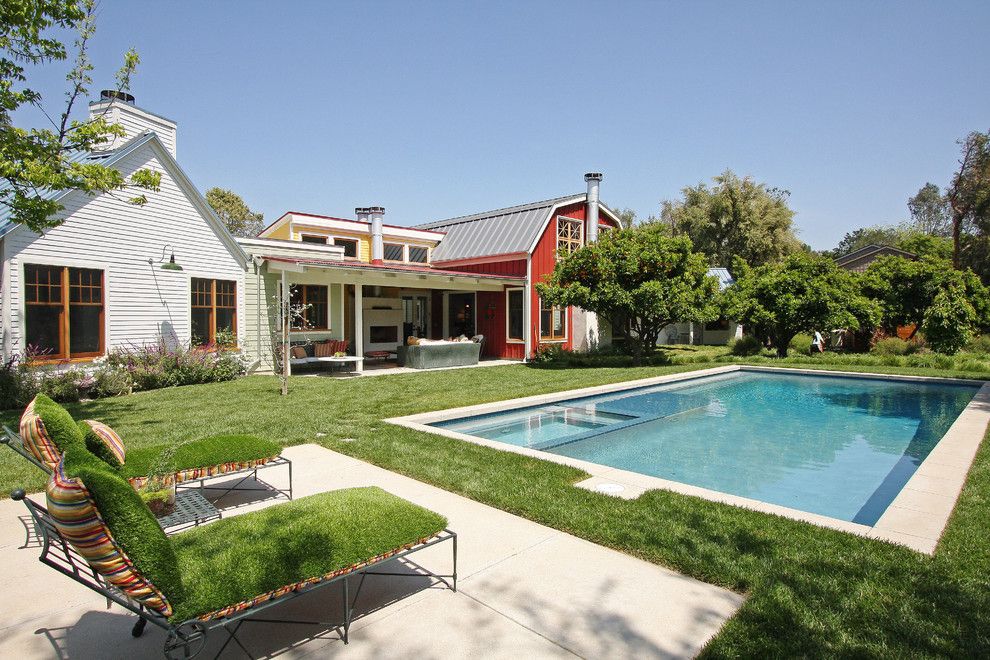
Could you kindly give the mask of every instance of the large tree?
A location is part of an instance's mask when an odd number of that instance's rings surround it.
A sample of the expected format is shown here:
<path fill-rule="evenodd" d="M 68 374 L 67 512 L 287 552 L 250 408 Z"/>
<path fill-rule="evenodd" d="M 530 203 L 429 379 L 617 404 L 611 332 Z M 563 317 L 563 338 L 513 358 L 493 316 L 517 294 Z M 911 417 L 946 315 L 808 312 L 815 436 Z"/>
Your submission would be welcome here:
<path fill-rule="evenodd" d="M 115 137 L 124 136 L 124 128 L 107 121 L 103 115 L 83 120 L 72 119 L 76 106 L 88 96 L 93 68 L 87 51 L 95 30 L 95 6 L 93 0 L 0 0 L 0 182 L 0 206 L 6 209 L 12 220 L 39 231 L 62 223 L 57 216 L 62 207 L 51 193 L 78 190 L 91 195 L 137 189 L 127 201 L 141 205 L 147 201 L 141 190 L 158 190 L 161 175 L 149 169 L 140 170 L 127 177 L 117 170 L 95 161 L 77 158 L 79 153 L 95 151 Z M 73 61 L 66 78 L 68 87 L 64 103 L 56 109 L 45 106 L 41 94 L 28 85 L 28 76 L 34 68 L 69 59 L 70 51 L 57 37 L 62 30 L 74 30 L 77 35 L 72 52 Z M 43 114 L 47 123 L 38 129 L 13 126 L 13 114 L 24 106 L 33 106 Z M 124 64 L 117 73 L 116 92 L 126 91 L 139 60 L 135 51 L 131 50 L 124 55 Z"/>
<path fill-rule="evenodd" d="M 899 225 L 879 225 L 855 229 L 846 233 L 836 248 L 825 253 L 836 258 L 870 245 L 891 246 L 921 256 L 933 256 L 943 258 L 951 258 L 952 248 L 951 241 L 945 237 L 926 233 L 910 222 Z"/>
<path fill-rule="evenodd" d="M 802 251 L 802 247 L 793 230 L 793 212 L 787 205 L 788 192 L 756 182 L 750 177 L 740 177 L 729 170 L 713 178 L 713 186 L 702 183 L 684 188 L 682 200 L 662 202 L 661 220 L 676 235 L 686 235 L 691 238 L 696 250 L 706 255 L 713 265 L 729 267 L 735 257 L 740 257 L 753 266 L 776 261 L 788 255 Z"/>
<path fill-rule="evenodd" d="M 990 131 L 983 133 L 974 131 L 959 142 L 960 150 L 959 167 L 953 176 L 945 195 L 952 212 L 953 264 L 958 269 L 962 263 L 963 233 L 969 230 L 984 236 L 990 234 Z"/>
<path fill-rule="evenodd" d="M 919 232 L 934 236 L 947 237 L 952 235 L 952 212 L 947 200 L 938 186 L 930 182 L 921 187 L 918 192 L 908 200 L 907 205 L 910 213 L 913 226 Z"/>
<path fill-rule="evenodd" d="M 714 320 L 718 315 L 718 284 L 716 278 L 708 275 L 705 257 L 693 251 L 690 239 L 683 237 L 669 237 L 664 228 L 654 222 L 636 227 L 606 232 L 595 242 L 581 248 L 557 263 L 547 282 L 537 284 L 537 290 L 546 301 L 556 305 L 573 305 L 595 313 L 618 329 L 639 358 L 654 351 L 662 329 L 673 322 Z"/>
<path fill-rule="evenodd" d="M 838 267 L 832 259 L 804 254 L 790 256 L 781 262 L 767 264 L 754 268 L 736 266 L 737 280 L 729 289 L 727 295 L 727 312 L 729 316 L 742 322 L 752 332 L 763 339 L 769 339 L 780 357 L 786 357 L 789 345 L 794 336 L 802 332 L 827 331 L 838 328 L 858 329 L 861 325 L 875 322 L 878 315 L 876 304 L 861 294 L 853 274 Z"/>
<path fill-rule="evenodd" d="M 264 214 L 254 212 L 250 209 L 239 195 L 229 190 L 213 187 L 206 191 L 205 198 L 218 216 L 234 236 L 247 237 L 253 237 L 258 235 L 264 227 Z"/>

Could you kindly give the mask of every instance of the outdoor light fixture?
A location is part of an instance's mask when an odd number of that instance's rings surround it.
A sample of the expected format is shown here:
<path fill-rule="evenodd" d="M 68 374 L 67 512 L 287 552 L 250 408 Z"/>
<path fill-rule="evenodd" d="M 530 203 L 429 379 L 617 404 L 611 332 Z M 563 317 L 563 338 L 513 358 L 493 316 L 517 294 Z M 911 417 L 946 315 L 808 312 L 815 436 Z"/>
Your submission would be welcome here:
<path fill-rule="evenodd" d="M 174 254 L 174 249 L 170 244 L 166 244 L 163 248 L 162 257 L 158 260 L 161 264 L 160 268 L 164 270 L 182 271 L 184 269 L 176 262 Z M 166 263 L 165 258 L 166 252 L 170 253 L 169 259 Z M 148 261 L 149 265 L 153 265 L 154 263 L 153 259 L 149 258 Z"/>

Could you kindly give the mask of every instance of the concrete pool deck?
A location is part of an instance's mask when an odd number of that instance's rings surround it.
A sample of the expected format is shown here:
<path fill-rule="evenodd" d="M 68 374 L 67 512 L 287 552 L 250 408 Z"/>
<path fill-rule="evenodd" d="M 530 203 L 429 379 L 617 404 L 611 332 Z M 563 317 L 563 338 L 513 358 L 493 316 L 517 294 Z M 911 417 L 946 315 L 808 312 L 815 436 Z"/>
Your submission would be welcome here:
<path fill-rule="evenodd" d="M 891 375 L 827 370 L 782 368 L 742 365 L 720 367 L 479 405 L 388 419 L 390 423 L 575 467 L 589 474 L 589 478 L 578 483 L 577 487 L 633 500 L 650 489 L 661 489 L 803 521 L 820 526 L 900 544 L 922 553 L 932 554 L 950 517 L 976 453 L 990 423 L 990 383 L 965 379 Z M 865 525 L 739 496 L 533 449 L 487 439 L 428 425 L 436 422 L 553 403 L 574 398 L 687 380 L 742 371 L 867 378 L 901 382 L 954 383 L 982 385 L 974 397 L 918 468 L 874 526 Z"/>
<path fill-rule="evenodd" d="M 445 515 L 458 535 L 458 593 L 432 585 L 427 578 L 368 578 L 346 649 L 335 631 L 318 626 L 252 624 L 242 629 L 245 646 L 257 657 L 325 657 L 336 652 L 344 659 L 385 658 L 651 657 L 692 658 L 744 602 L 744 596 L 714 586 L 315 445 L 301 445 L 283 451 L 294 463 L 294 486 L 297 497 L 345 487 L 375 485 Z M 38 562 L 38 540 L 23 523 L 28 514 L 22 502 L 0 501 L 0 551 L 5 559 L 0 588 L 0 658 L 161 658 L 165 634 L 151 624 L 139 640 L 129 634 L 135 617 L 118 606 L 105 610 L 105 599 Z M 266 612 L 272 618 L 342 620 L 339 586 L 318 591 Z M 443 544 L 418 553 L 397 569 L 415 576 L 418 565 L 441 571 L 450 570 L 450 548 Z M 274 504 L 267 500 L 223 512 L 227 517 Z M 217 634 L 198 657 L 213 658 L 221 641 Z M 228 649 L 223 658 L 244 657 Z"/>

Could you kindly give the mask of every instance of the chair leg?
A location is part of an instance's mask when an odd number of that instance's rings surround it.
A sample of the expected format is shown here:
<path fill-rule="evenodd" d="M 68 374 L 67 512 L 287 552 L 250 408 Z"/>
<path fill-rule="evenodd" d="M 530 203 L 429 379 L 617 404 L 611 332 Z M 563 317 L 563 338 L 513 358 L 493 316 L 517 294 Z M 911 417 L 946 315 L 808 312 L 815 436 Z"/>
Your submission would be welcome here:
<path fill-rule="evenodd" d="M 132 637 L 136 638 L 140 637 L 143 633 L 147 623 L 147 620 L 140 616 L 132 628 L 131 633 Z"/>

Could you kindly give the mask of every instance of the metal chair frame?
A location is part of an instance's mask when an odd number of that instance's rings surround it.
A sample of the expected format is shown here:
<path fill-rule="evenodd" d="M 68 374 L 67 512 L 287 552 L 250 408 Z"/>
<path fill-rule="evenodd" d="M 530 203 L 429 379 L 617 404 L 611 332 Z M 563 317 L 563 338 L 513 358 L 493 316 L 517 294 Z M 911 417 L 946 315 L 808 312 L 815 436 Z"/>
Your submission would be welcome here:
<path fill-rule="evenodd" d="M 228 634 L 217 656 L 233 641 L 250 658 L 251 654 L 237 637 L 237 632 L 244 623 L 325 625 L 338 630 L 345 644 L 349 643 L 349 630 L 365 579 L 368 575 L 418 578 L 429 577 L 457 592 L 457 534 L 448 528 L 432 538 L 383 559 L 358 566 L 342 574 L 297 589 L 227 616 L 208 620 L 192 619 L 176 623 L 132 600 L 103 579 L 58 531 L 46 508 L 28 499 L 22 489 L 12 492 L 12 499 L 24 502 L 42 538 L 41 562 L 101 595 L 139 617 L 131 631 L 132 636 L 140 637 L 149 622 L 166 631 L 167 637 L 163 650 L 165 657 L 171 659 L 195 657 L 204 648 L 208 634 L 220 629 Z M 338 582 L 343 582 L 343 599 L 344 619 L 343 623 L 257 618 L 257 614 Z M 447 541 L 452 543 L 452 571 L 448 575 L 423 570 L 417 573 L 400 573 L 375 569 L 389 562 L 401 559 L 419 551 Z M 349 579 L 360 575 L 360 580 L 352 598 Z"/>

